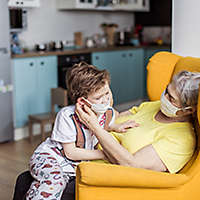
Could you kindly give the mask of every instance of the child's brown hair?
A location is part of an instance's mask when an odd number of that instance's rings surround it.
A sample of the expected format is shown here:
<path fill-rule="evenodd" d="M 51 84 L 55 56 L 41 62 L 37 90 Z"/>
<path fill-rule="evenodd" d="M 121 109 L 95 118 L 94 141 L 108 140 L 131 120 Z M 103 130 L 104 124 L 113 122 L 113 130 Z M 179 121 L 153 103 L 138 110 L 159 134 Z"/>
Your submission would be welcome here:
<path fill-rule="evenodd" d="M 95 66 L 87 64 L 86 62 L 80 62 L 79 64 L 75 64 L 73 67 L 68 70 L 66 78 L 66 82 L 68 90 L 68 94 L 73 104 L 75 104 L 78 98 L 83 96 L 83 97 L 87 98 L 90 93 L 91 95 L 94 91 L 95 92 L 105 85 L 106 83 L 110 84 L 110 76 L 107 70 L 100 70 L 95 67 Z"/>

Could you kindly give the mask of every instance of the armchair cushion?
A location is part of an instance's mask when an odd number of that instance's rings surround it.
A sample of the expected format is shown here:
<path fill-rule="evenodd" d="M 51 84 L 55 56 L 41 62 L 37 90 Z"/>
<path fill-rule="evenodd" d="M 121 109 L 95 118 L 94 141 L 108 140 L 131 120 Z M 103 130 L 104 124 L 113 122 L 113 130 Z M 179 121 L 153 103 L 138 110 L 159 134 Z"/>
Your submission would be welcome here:
<path fill-rule="evenodd" d="M 186 183 L 190 178 L 184 174 L 172 174 L 165 172 L 158 172 L 150 170 L 135 168 L 131 167 L 123 166 L 108 164 L 85 162 L 81 162 L 77 168 L 77 174 L 80 178 L 81 182 L 87 185 L 97 186 L 116 187 L 131 187 L 154 188 L 172 188 L 180 186 Z"/>

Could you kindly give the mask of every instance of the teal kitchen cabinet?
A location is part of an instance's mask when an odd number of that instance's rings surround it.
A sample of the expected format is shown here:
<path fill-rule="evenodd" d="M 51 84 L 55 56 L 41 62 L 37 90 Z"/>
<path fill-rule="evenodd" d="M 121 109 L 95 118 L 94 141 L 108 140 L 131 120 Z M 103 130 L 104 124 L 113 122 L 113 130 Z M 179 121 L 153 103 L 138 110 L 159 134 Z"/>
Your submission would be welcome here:
<path fill-rule="evenodd" d="M 111 78 L 111 88 L 113 93 L 114 101 L 115 105 L 143 98 L 144 94 L 144 65 L 143 61 L 144 57 L 144 53 L 143 49 L 135 49 L 133 50 L 108 51 L 106 52 L 97 52 L 92 54 L 92 64 L 101 69 L 106 69 L 109 71 Z"/>
<path fill-rule="evenodd" d="M 15 128 L 17 128 L 25 126 L 28 120 L 28 115 L 32 114 L 48 112 L 52 109 L 51 108 L 50 89 L 58 86 L 57 73 L 57 56 L 47 56 L 45 57 L 25 58 L 21 58 L 13 59 L 13 67 L 12 71 L 13 73 L 14 95 L 14 124 Z"/>

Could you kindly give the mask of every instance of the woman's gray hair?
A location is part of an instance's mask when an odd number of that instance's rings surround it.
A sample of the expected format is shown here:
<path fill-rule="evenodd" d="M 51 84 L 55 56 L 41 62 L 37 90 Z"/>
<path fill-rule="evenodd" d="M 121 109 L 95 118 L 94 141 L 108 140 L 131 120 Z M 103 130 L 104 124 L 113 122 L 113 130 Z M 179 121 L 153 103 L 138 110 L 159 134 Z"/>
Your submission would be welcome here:
<path fill-rule="evenodd" d="M 182 71 L 173 77 L 172 82 L 175 86 L 181 102 L 183 107 L 191 106 L 195 106 L 197 105 L 199 89 L 200 79 L 200 73 L 196 72 Z"/>

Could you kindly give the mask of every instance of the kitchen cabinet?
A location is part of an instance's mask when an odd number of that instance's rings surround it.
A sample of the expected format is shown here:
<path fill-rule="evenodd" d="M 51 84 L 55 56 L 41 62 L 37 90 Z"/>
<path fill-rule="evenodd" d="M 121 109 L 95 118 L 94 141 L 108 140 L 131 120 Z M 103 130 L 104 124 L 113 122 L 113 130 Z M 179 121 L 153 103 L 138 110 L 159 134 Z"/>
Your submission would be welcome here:
<path fill-rule="evenodd" d="M 97 4 L 97 0 L 58 0 L 56 1 L 57 5 L 57 8 L 60 9 L 93 9 L 95 8 Z"/>
<path fill-rule="evenodd" d="M 8 6 L 11 7 L 39 7 L 40 5 L 40 0 L 9 0 L 8 2 Z"/>
<path fill-rule="evenodd" d="M 109 71 L 111 78 L 111 88 L 113 93 L 114 103 L 115 105 L 131 101 L 138 99 L 142 99 L 144 95 L 144 69 L 143 64 L 144 53 L 143 49 L 137 48 L 139 49 L 129 50 L 112 51 L 106 52 L 98 52 L 92 54 L 92 64 L 101 69 L 106 69 Z"/>
<path fill-rule="evenodd" d="M 67 9 L 74 10 L 78 9 L 80 10 L 84 10 L 103 11 L 145 11 L 149 11 L 150 8 L 149 3 L 150 5 L 149 0 L 136 0 L 122 1 L 124 0 L 111 1 L 91 0 L 58 0 L 56 1 L 57 7 L 58 9 L 63 10 Z"/>
<path fill-rule="evenodd" d="M 12 69 L 14 89 L 14 123 L 15 129 L 26 125 L 28 119 L 28 115 L 33 114 L 49 112 L 51 109 L 50 88 L 56 88 L 58 84 L 57 75 L 57 56 L 48 56 L 46 57 L 24 58 L 17 59 L 13 59 L 12 63 L 13 65 Z"/>
<path fill-rule="evenodd" d="M 131 0 L 127 1 L 127 3 L 115 4 L 114 4 L 113 8 L 116 10 L 120 10 L 133 11 L 148 11 L 150 10 L 149 1 L 150 0 Z"/>

